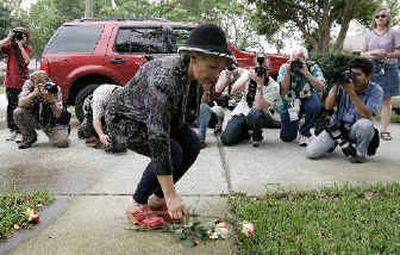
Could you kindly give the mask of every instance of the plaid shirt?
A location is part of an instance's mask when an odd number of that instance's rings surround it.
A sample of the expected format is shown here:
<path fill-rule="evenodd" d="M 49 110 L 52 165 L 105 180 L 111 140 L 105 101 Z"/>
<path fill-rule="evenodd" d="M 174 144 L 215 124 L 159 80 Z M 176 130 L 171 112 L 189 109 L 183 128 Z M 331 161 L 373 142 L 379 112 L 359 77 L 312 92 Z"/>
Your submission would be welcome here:
<path fill-rule="evenodd" d="M 167 57 L 151 61 L 143 65 L 132 79 L 123 88 L 118 90 L 113 94 L 112 99 L 106 110 L 106 122 L 111 136 L 126 136 L 127 144 L 128 147 L 142 154 L 150 156 L 153 161 L 159 165 L 158 169 L 161 169 L 158 175 L 167 175 L 171 174 L 173 169 L 170 145 L 171 141 L 171 137 L 185 125 L 193 123 L 197 117 L 202 91 L 201 87 L 195 82 L 189 85 L 187 77 L 187 66 L 179 56 L 177 57 Z"/>

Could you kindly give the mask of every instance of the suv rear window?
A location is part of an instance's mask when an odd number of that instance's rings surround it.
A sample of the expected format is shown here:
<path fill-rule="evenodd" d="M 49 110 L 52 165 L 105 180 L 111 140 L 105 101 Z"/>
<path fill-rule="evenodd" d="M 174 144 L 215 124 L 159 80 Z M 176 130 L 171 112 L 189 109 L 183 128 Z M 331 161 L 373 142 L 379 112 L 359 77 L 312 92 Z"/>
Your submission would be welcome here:
<path fill-rule="evenodd" d="M 103 27 L 100 25 L 94 25 L 92 26 L 63 26 L 58 29 L 55 35 L 51 38 L 44 51 L 44 52 L 48 53 L 63 52 L 82 52 L 89 53 L 93 52 L 96 47 L 98 41 L 100 37 Z"/>
<path fill-rule="evenodd" d="M 115 46 L 115 50 L 118 52 L 129 53 L 168 53 L 168 49 L 164 46 L 163 31 L 162 27 L 152 28 L 137 28 L 123 27 L 119 30 Z"/>
<path fill-rule="evenodd" d="M 176 53 L 177 49 L 184 44 L 189 35 L 191 28 L 173 28 L 167 26 L 163 27 L 122 27 L 119 29 L 115 45 L 115 51 L 122 53 Z"/>

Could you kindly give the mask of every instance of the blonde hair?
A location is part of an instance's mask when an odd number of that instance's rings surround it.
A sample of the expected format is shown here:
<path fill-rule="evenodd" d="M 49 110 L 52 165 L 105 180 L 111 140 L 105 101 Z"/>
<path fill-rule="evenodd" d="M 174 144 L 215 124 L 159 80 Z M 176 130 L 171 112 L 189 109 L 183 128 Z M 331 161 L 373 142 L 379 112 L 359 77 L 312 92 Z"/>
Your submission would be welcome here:
<path fill-rule="evenodd" d="M 41 70 L 36 70 L 38 71 L 33 72 L 30 77 L 31 81 L 35 83 L 39 81 L 48 81 L 49 79 L 48 75 L 45 71 Z"/>
<path fill-rule="evenodd" d="M 374 14 L 373 12 L 372 23 L 372 28 L 376 28 L 377 24 L 376 25 L 375 17 L 379 12 L 384 11 L 386 12 L 387 19 L 387 23 L 386 26 L 389 27 L 390 27 L 391 19 L 390 10 L 389 8 L 385 6 L 382 6 L 375 10 Z"/>

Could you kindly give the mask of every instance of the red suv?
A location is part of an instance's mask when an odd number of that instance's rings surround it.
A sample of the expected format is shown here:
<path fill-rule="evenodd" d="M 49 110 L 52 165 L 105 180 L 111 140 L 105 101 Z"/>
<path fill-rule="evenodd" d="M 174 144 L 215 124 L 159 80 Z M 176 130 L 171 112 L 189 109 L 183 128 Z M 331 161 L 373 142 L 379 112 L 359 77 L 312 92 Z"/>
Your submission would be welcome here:
<path fill-rule="evenodd" d="M 49 75 L 62 89 L 64 98 L 69 105 L 75 105 L 76 115 L 80 121 L 83 115 L 82 108 L 83 101 L 98 85 L 106 83 L 124 85 L 132 78 L 142 64 L 151 59 L 167 55 L 176 54 L 177 50 L 187 39 L 191 30 L 198 25 L 193 23 L 169 22 L 156 20 L 140 21 L 109 21 L 76 21 L 63 24 L 49 41 L 43 52 L 41 60 L 41 69 L 46 71 Z M 254 66 L 255 60 L 255 52 L 240 51 L 229 45 L 240 67 L 247 67 Z M 280 64 L 286 61 L 286 57 L 269 55 L 273 67 L 270 71 L 270 75 L 276 75 Z"/>

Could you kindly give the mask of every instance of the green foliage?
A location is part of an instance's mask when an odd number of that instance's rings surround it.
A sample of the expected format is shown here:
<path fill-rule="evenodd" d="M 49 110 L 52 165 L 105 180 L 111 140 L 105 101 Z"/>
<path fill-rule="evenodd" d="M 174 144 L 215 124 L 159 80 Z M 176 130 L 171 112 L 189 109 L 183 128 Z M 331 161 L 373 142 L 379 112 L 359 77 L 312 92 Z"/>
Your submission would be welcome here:
<path fill-rule="evenodd" d="M 12 27 L 26 25 L 26 22 L 24 22 L 18 18 L 20 11 L 19 6 L 21 2 L 21 0 L 3 0 L 0 4 L 0 40 L 6 37 L 9 31 Z"/>
<path fill-rule="evenodd" d="M 300 31 L 307 47 L 313 47 L 315 52 L 325 53 L 329 50 L 330 32 L 332 27 L 336 24 L 342 25 L 342 29 L 347 29 L 350 20 L 354 19 L 365 25 L 370 24 L 373 11 L 382 4 L 382 0 L 376 0 L 372 1 L 368 0 L 357 1 L 353 0 L 353 4 L 350 19 L 344 19 L 347 8 L 351 8 L 347 4 L 351 1 L 343 0 L 322 1 L 306 0 L 288 0 L 276 1 L 248 0 L 248 3 L 255 5 L 256 10 L 253 16 L 253 23 L 259 33 L 267 36 L 267 38 L 271 38 L 277 33 L 288 26 L 293 27 Z"/>
<path fill-rule="evenodd" d="M 343 54 L 321 54 L 317 55 L 312 55 L 310 59 L 318 63 L 322 70 L 325 78 L 328 85 L 332 85 L 335 80 L 335 76 L 336 77 L 341 74 L 346 70 L 348 69 L 349 63 L 354 57 L 353 55 Z"/>
<path fill-rule="evenodd" d="M 255 224 L 255 237 L 250 239 L 239 234 L 239 246 L 240 254 L 396 254 L 400 253 L 400 233 L 399 229 L 400 213 L 400 184 L 396 183 L 387 185 L 379 184 L 371 186 L 355 187 L 348 186 L 309 191 L 266 194 L 264 197 L 258 199 L 234 194 L 229 200 L 233 216 L 236 220 L 249 221 Z"/>
<path fill-rule="evenodd" d="M 15 225 L 18 225 L 20 227 L 28 227 L 28 222 L 27 209 L 30 208 L 36 211 L 37 210 L 41 209 L 42 206 L 47 205 L 54 199 L 47 191 L 42 190 L 29 193 L 12 192 L 0 195 L 0 238 L 5 238 L 9 237 L 12 233 Z"/>
<path fill-rule="evenodd" d="M 30 42 L 33 48 L 34 58 L 39 58 L 45 46 L 58 27 L 65 22 L 73 20 L 82 17 L 84 10 L 83 1 L 79 0 L 60 1 L 48 0 L 40 0 L 32 5 L 28 11 L 22 14 L 22 18 L 28 21 L 31 32 L 31 38 Z"/>

